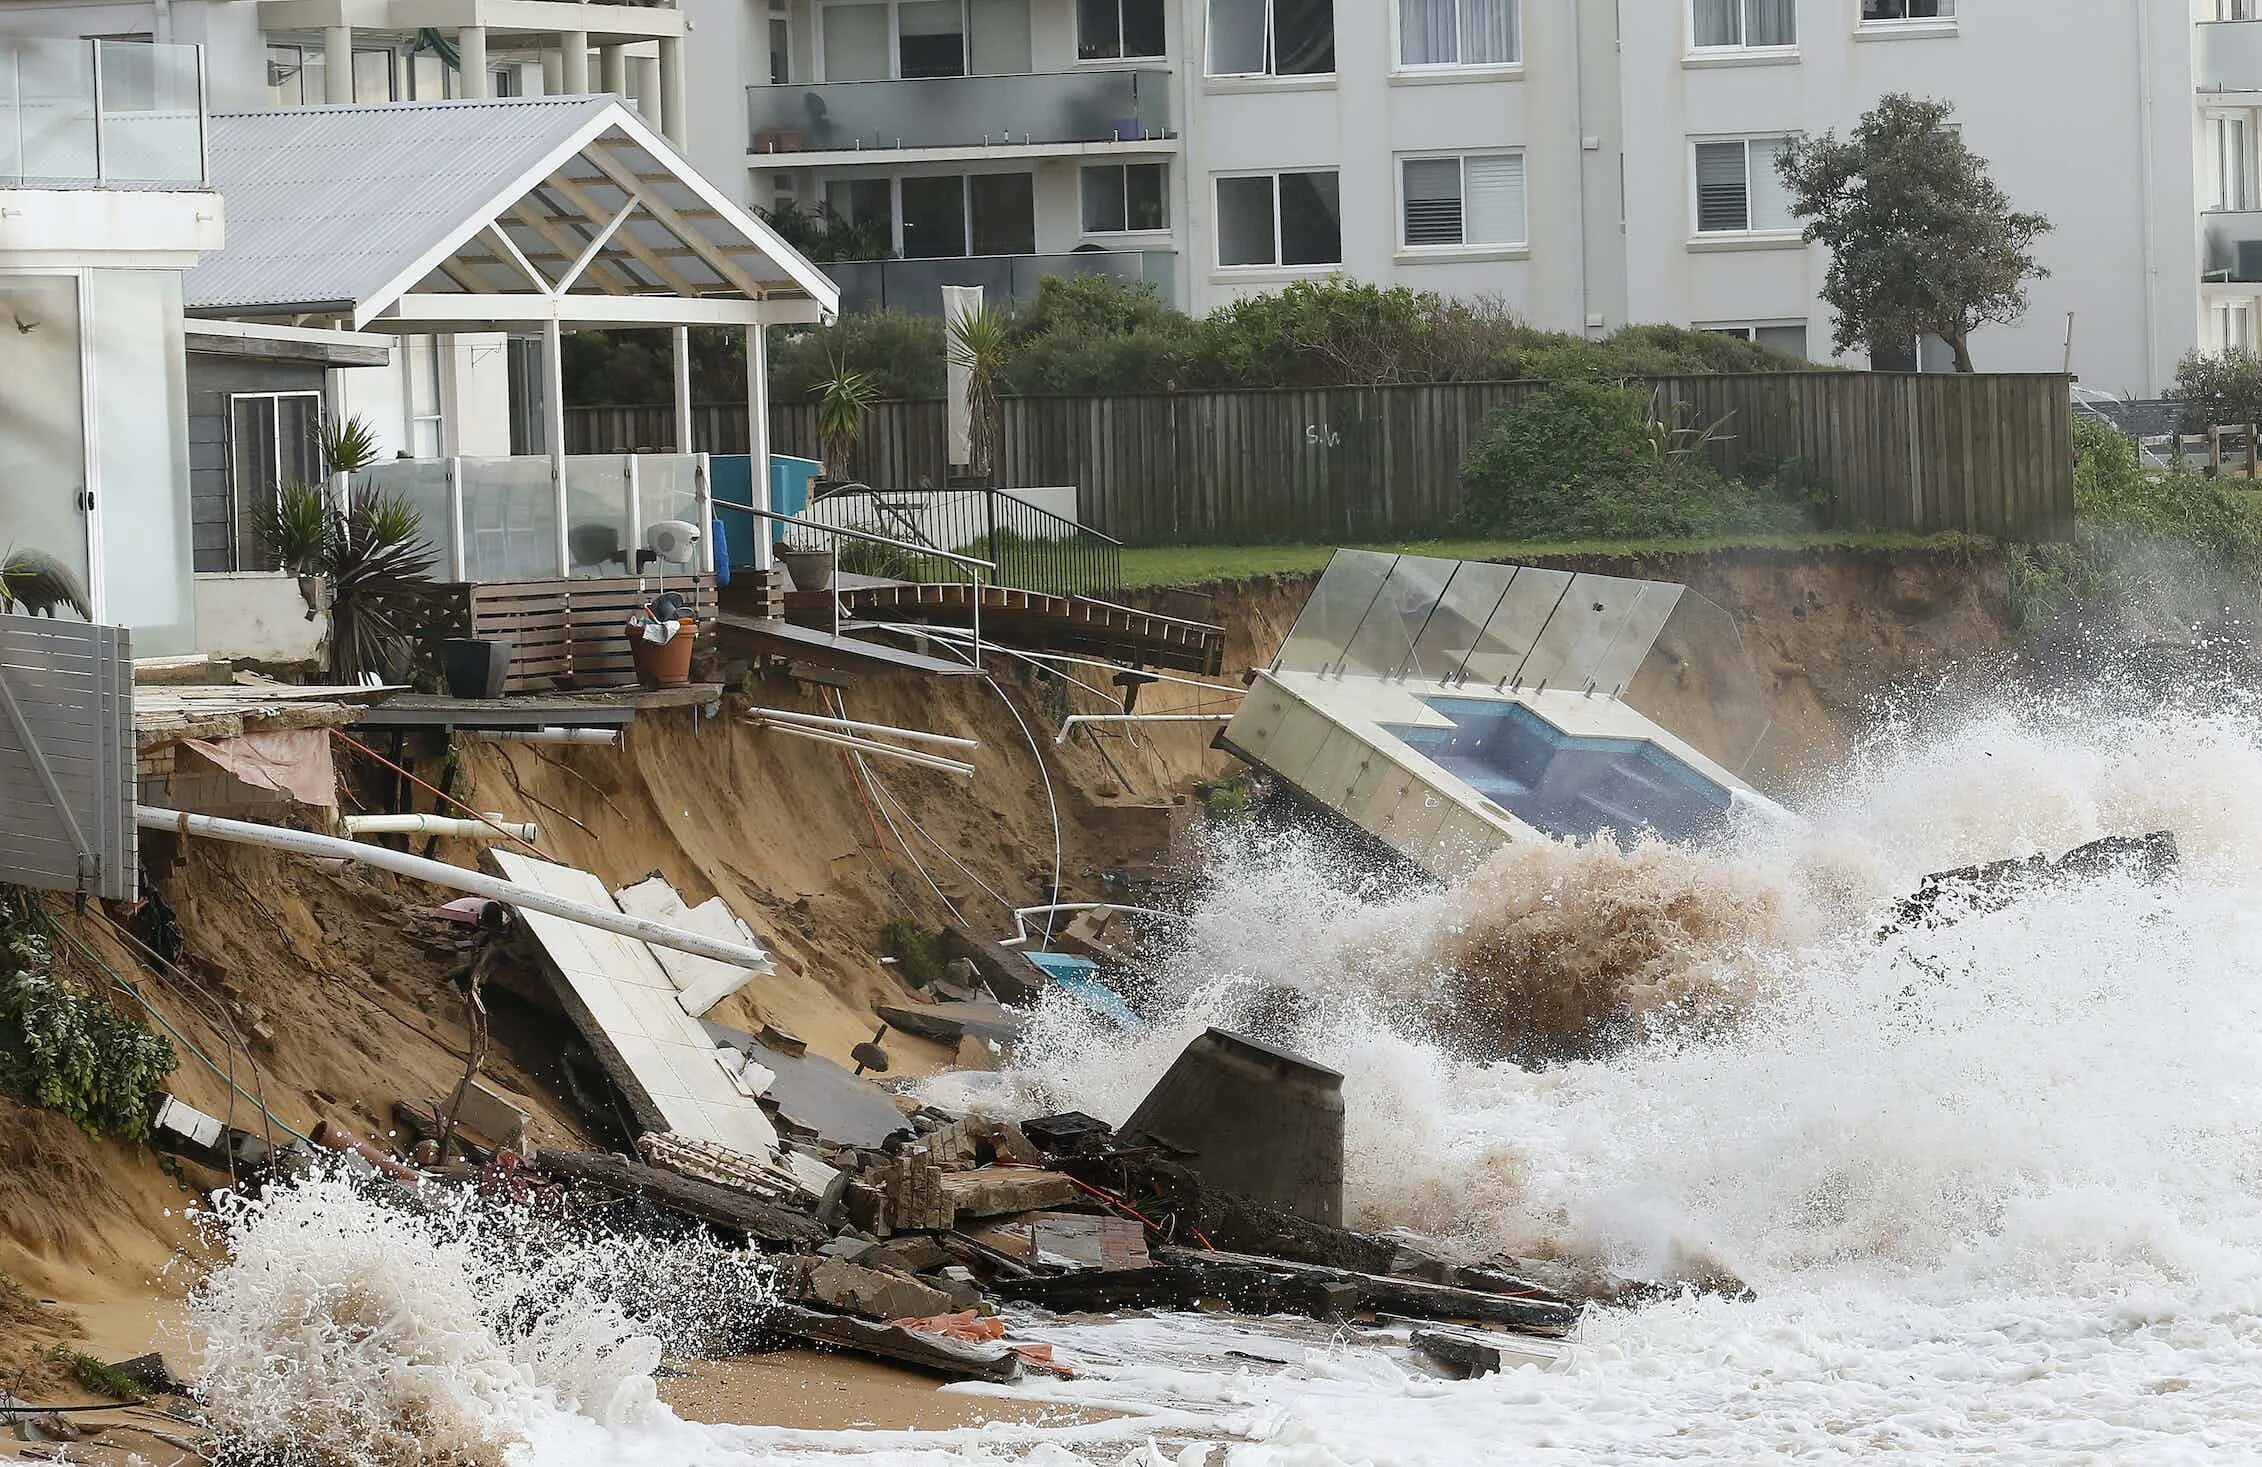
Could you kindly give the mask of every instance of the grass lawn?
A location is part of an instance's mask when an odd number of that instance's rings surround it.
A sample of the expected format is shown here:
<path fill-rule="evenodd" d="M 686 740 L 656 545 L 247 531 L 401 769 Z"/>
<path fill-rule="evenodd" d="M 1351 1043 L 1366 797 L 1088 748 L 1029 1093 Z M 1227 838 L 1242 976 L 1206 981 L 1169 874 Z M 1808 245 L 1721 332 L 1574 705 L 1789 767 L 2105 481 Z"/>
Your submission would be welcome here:
<path fill-rule="evenodd" d="M 1530 543 L 1477 539 L 1369 543 L 1356 547 L 1451 559 L 1507 561 L 1538 556 L 1713 552 L 1737 549 L 1967 549 L 1986 543 L 1960 533 L 1925 536 L 1901 533 L 1818 531 L 1808 535 L 1737 537 L 1719 539 Z M 1246 546 L 1178 546 L 1128 547 L 1121 552 L 1125 588 L 1187 585 L 1232 578 L 1317 572 L 1325 565 L 1335 546 L 1269 544 Z"/>

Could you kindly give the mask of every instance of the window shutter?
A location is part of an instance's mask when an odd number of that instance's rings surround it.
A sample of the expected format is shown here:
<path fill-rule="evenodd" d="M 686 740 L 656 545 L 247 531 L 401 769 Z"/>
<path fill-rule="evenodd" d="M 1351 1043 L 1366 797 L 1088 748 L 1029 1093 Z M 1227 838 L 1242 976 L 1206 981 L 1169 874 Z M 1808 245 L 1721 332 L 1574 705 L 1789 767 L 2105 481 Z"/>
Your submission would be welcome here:
<path fill-rule="evenodd" d="M 1410 247 L 1456 245 L 1464 242 L 1461 162 L 1457 159 L 1407 159 L 1403 165 L 1404 187 L 1404 243 Z"/>
<path fill-rule="evenodd" d="M 1750 228 L 1750 210 L 1746 195 L 1745 144 L 1740 141 L 1700 143 L 1694 148 L 1699 232 L 1741 232 Z"/>
<path fill-rule="evenodd" d="M 1464 161 L 1464 208 L 1465 242 L 1474 245 L 1502 245 L 1526 242 L 1526 206 L 1525 161 L 1521 154 L 1473 155 Z"/>

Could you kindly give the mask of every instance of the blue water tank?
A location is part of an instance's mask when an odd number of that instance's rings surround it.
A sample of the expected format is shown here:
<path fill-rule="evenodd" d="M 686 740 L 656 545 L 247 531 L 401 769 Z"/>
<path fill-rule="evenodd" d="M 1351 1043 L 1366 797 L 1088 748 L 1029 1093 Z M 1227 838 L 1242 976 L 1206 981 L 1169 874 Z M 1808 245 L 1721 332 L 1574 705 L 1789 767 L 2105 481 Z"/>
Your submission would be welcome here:
<path fill-rule="evenodd" d="M 750 455 L 714 455 L 710 457 L 710 479 L 731 567 L 749 568 L 755 563 L 756 533 L 755 516 L 746 511 L 720 507 L 728 503 L 752 503 L 751 462 Z M 769 461 L 770 508 L 781 514 L 800 515 L 807 510 L 811 485 L 822 467 L 816 461 L 773 453 Z M 782 527 L 773 524 L 765 527 L 770 543 L 781 537 Z"/>

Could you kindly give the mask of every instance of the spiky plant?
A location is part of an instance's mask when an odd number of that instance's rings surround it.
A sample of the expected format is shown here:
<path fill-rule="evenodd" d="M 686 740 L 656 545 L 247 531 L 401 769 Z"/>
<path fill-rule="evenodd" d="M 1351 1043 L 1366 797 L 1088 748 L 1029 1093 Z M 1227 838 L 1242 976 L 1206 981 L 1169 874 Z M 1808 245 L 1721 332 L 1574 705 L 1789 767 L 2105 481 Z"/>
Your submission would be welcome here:
<path fill-rule="evenodd" d="M 382 456 L 382 448 L 376 429 L 364 415 L 355 414 L 324 425 L 319 444 L 322 461 L 329 475 L 351 474 L 367 468 L 379 461 Z"/>
<path fill-rule="evenodd" d="M 412 638 L 413 615 L 435 591 L 431 578 L 438 554 L 425 537 L 422 520 L 414 505 L 401 497 L 366 488 L 352 492 L 345 511 L 332 515 L 322 566 L 331 586 L 330 673 L 342 682 L 361 682 L 368 673 L 382 677 Z"/>
<path fill-rule="evenodd" d="M 55 557 L 37 549 L 25 547 L 0 552 L 0 610 L 13 611 L 20 606 L 27 614 L 54 616 L 57 606 L 66 607 L 85 620 L 91 620 L 89 598 L 76 572 Z"/>
<path fill-rule="evenodd" d="M 969 468 L 979 475 L 992 470 L 999 424 L 1000 396 L 1009 350 L 1008 319 L 1003 312 L 986 305 L 956 316 L 948 325 L 947 360 L 968 373 L 969 443 Z"/>
<path fill-rule="evenodd" d="M 836 357 L 829 360 L 829 375 L 819 384 L 818 429 L 827 471 L 834 477 L 846 477 L 851 472 L 865 412 L 878 403 L 878 379 L 874 373 L 850 369 L 842 358 Z"/>
<path fill-rule="evenodd" d="M 326 490 L 318 485 L 292 484 L 282 486 L 274 503 L 257 509 L 252 530 L 263 547 L 269 551 L 282 569 L 301 575 L 322 574 L 332 516 Z"/>

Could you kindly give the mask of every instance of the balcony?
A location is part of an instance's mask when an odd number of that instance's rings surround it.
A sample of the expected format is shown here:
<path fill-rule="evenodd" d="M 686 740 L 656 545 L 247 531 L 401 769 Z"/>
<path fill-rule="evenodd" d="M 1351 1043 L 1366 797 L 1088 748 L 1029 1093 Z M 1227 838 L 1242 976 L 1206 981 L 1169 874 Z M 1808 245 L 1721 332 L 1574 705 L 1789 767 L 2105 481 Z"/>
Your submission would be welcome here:
<path fill-rule="evenodd" d="M 80 187 L 179 189 L 201 187 L 206 180 L 204 85 L 200 51 L 195 46 L 0 35 L 0 187 L 55 188 Z"/>
<path fill-rule="evenodd" d="M 2252 21 L 2212 21 L 2197 23 L 2197 86 L 2202 93 L 2262 92 L 2262 20 Z"/>
<path fill-rule="evenodd" d="M 2203 280 L 2209 282 L 2262 282 L 2262 211 L 2212 211 L 2201 214 L 2203 242 Z"/>
<path fill-rule="evenodd" d="M 1129 281 L 1151 281 L 1166 304 L 1175 304 L 1175 251 L 1152 251 L 1085 251 L 1063 254 L 1033 254 L 825 263 L 820 266 L 840 287 L 842 312 L 889 308 L 933 316 L 942 315 L 941 286 L 983 286 L 991 304 L 1022 303 L 1034 298 L 1042 278 L 1079 273 L 1111 273 Z"/>
<path fill-rule="evenodd" d="M 1094 147 L 1155 143 L 1173 138 L 1168 70 L 1088 70 L 1072 72 L 759 86 L 748 87 L 752 150 L 782 163 L 835 162 L 840 154 Z"/>

